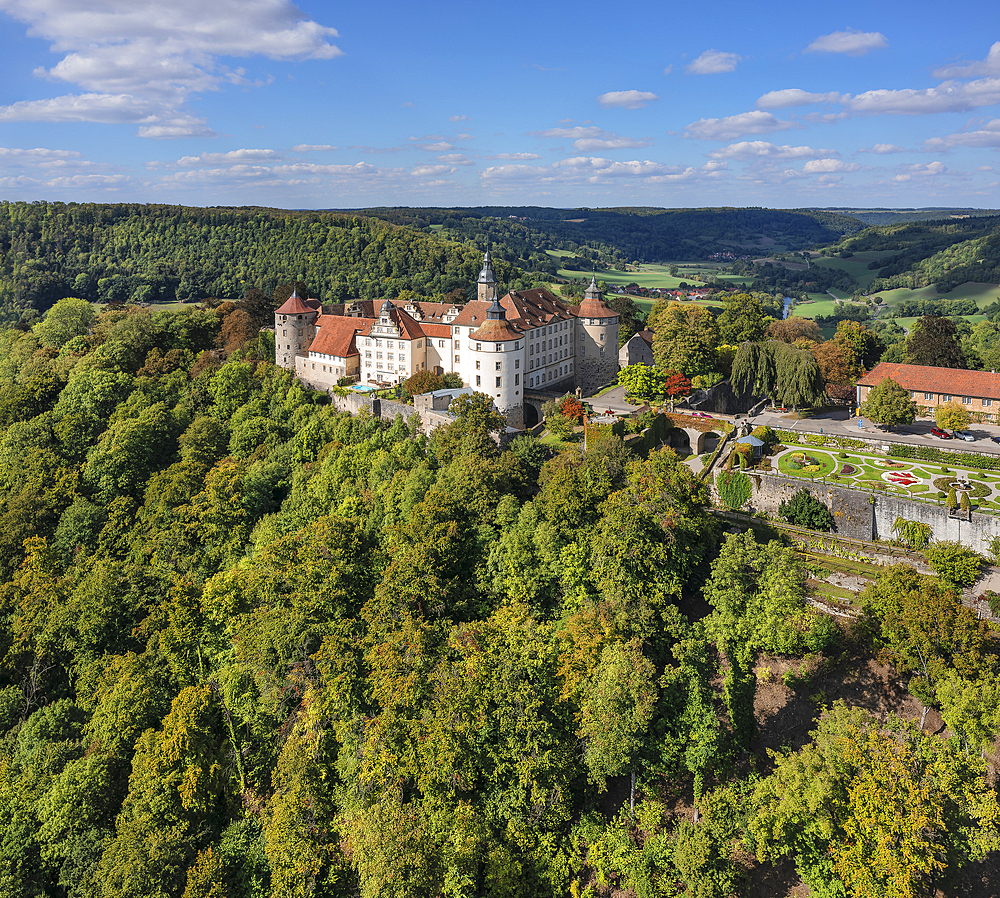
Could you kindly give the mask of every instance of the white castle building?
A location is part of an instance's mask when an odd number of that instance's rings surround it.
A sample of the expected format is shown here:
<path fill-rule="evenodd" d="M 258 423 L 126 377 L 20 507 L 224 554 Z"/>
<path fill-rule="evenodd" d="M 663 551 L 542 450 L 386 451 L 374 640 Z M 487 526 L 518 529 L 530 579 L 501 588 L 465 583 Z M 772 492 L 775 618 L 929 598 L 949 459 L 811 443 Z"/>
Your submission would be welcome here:
<path fill-rule="evenodd" d="M 585 396 L 617 378 L 619 315 L 606 305 L 594 278 L 579 306 L 569 306 L 546 289 L 513 291 L 499 298 L 490 254 L 487 250 L 477 285 L 477 299 L 461 307 L 437 303 L 411 302 L 400 306 L 387 299 L 376 312 L 371 300 L 323 308 L 318 300 L 304 300 L 295 293 L 275 312 L 276 361 L 314 389 L 327 389 L 346 376 L 368 386 L 386 386 L 400 383 L 422 370 L 458 374 L 465 385 L 490 396 L 511 427 L 524 427 L 524 391 L 561 394 L 579 387 Z"/>

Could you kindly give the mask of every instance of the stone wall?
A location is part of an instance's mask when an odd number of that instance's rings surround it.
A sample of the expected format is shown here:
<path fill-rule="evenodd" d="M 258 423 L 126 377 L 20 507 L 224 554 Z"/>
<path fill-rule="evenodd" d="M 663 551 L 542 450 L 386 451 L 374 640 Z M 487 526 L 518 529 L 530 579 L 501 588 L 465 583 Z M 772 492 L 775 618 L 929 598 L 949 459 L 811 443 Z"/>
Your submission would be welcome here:
<path fill-rule="evenodd" d="M 730 381 L 724 380 L 708 389 L 699 391 L 691 397 L 689 404 L 692 408 L 702 411 L 728 415 L 745 413 L 763 398 L 750 393 L 740 394 L 735 391 Z"/>
<path fill-rule="evenodd" d="M 834 517 L 836 534 L 869 541 L 873 539 L 894 540 L 892 526 L 897 517 L 929 524 L 934 541 L 946 540 L 959 542 L 984 555 L 989 555 L 989 542 L 1000 535 L 1000 516 L 977 513 L 969 515 L 950 515 L 945 507 L 941 505 L 788 477 L 779 474 L 747 473 L 752 483 L 752 494 L 747 507 L 742 511 L 760 511 L 777 518 L 779 505 L 803 487 L 830 509 Z M 712 476 L 713 495 L 718 495 Z"/>
<path fill-rule="evenodd" d="M 984 555 L 990 555 L 989 544 L 992 539 L 1000 535 L 1000 517 L 974 512 L 970 515 L 949 515 L 945 506 L 885 496 L 877 496 L 875 507 L 875 535 L 879 538 L 888 540 L 894 538 L 891 528 L 897 517 L 928 524 L 931 528 L 933 541 L 945 540 L 957 541 Z"/>
<path fill-rule="evenodd" d="M 750 503 L 752 511 L 762 511 L 777 518 L 780 503 L 789 500 L 794 494 L 804 487 L 831 510 L 834 517 L 836 532 L 841 535 L 858 539 L 871 540 L 873 535 L 873 510 L 869 493 L 815 482 L 810 482 L 777 474 L 760 474 L 753 472 L 749 474 L 753 486 Z"/>

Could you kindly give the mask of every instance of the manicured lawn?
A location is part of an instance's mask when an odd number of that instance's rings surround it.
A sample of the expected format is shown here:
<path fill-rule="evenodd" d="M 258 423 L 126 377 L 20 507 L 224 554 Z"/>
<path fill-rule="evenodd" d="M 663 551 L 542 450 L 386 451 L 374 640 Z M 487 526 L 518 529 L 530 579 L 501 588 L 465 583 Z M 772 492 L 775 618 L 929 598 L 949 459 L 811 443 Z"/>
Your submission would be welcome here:
<path fill-rule="evenodd" d="M 826 476 L 832 474 L 837 466 L 832 456 L 825 453 L 809 449 L 799 449 L 785 453 L 779 459 L 778 467 L 781 472 L 790 476 L 812 478 Z"/>

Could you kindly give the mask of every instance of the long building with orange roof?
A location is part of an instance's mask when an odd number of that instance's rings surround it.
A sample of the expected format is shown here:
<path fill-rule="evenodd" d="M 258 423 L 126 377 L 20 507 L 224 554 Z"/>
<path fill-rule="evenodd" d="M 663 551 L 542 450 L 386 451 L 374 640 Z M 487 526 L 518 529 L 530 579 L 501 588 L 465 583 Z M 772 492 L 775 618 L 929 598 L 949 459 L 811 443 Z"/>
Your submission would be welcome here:
<path fill-rule="evenodd" d="M 346 376 L 366 385 L 383 386 L 402 382 L 420 370 L 459 374 L 464 384 L 491 397 L 512 427 L 524 426 L 524 391 L 560 393 L 580 388 L 586 395 L 615 379 L 618 369 L 618 314 L 606 304 L 594 278 L 578 306 L 570 306 L 546 289 L 514 291 L 499 297 L 490 254 L 486 252 L 477 284 L 477 298 L 461 307 L 442 303 L 409 302 L 401 305 L 385 299 L 376 311 L 373 301 L 361 301 L 324 311 L 317 300 L 303 300 L 295 294 L 275 312 L 276 360 L 313 388 L 327 389 Z"/>

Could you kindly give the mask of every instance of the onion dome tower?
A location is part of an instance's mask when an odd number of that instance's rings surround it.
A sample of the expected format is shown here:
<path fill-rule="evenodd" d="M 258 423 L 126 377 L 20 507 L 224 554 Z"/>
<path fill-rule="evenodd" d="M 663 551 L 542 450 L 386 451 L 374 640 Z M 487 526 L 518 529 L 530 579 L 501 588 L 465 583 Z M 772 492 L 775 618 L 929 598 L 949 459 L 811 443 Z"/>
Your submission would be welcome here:
<path fill-rule="evenodd" d="M 468 337 L 476 366 L 472 384 L 474 389 L 491 397 L 497 410 L 506 417 L 508 425 L 517 428 L 523 427 L 524 411 L 521 362 L 524 339 L 524 335 L 507 320 L 506 311 L 494 293 L 491 304 L 486 314 L 486 321 Z"/>

